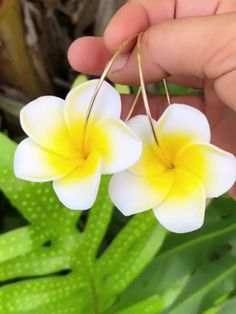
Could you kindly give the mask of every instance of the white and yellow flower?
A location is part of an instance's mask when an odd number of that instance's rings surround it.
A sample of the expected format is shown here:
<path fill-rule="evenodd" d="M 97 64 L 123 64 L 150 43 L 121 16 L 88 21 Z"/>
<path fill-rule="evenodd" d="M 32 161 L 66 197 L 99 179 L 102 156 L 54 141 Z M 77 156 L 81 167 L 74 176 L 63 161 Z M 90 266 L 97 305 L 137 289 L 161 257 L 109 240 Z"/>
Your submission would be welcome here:
<path fill-rule="evenodd" d="M 141 157 L 137 163 L 126 171 L 115 174 L 112 178 L 109 189 L 111 198 L 119 210 L 125 215 L 135 214 L 152 208 L 156 217 L 162 225 L 171 231 L 179 233 L 192 231 L 201 227 L 203 223 L 206 203 L 206 198 L 216 197 L 228 191 L 235 181 L 236 177 L 236 160 L 233 155 L 210 144 L 210 130 L 207 118 L 198 110 L 188 105 L 174 104 L 166 109 L 159 121 L 154 123 L 159 146 L 158 147 L 154 141 L 146 116 L 137 116 L 131 119 L 127 125 L 139 136 L 143 143 L 143 148 Z"/>
<path fill-rule="evenodd" d="M 71 90 L 65 100 L 52 96 L 46 96 L 38 98 L 27 105 L 21 110 L 20 117 L 22 128 L 29 137 L 24 140 L 18 145 L 15 155 L 14 165 L 15 175 L 19 178 L 31 181 L 40 182 L 53 181 L 53 187 L 60 201 L 69 208 L 85 210 L 92 206 L 96 198 L 102 174 L 111 174 L 128 168 L 137 161 L 141 153 L 141 142 L 135 134 L 120 120 L 121 104 L 119 93 L 107 82 L 103 82 L 85 129 L 89 103 L 99 80 L 90 80 Z"/>

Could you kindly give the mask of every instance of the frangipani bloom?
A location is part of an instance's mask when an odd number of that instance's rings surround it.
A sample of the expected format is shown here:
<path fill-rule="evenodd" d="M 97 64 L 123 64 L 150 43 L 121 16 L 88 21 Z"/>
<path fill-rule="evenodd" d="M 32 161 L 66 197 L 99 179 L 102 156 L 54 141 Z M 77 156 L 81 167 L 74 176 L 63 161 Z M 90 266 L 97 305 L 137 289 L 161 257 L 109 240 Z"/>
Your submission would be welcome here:
<path fill-rule="evenodd" d="M 145 211 L 152 208 L 156 217 L 162 225 L 172 232 L 182 233 L 192 231 L 201 227 L 203 223 L 206 203 L 206 198 L 216 197 L 228 191 L 235 181 L 236 177 L 236 160 L 234 156 L 210 144 L 210 130 L 207 118 L 198 110 L 188 105 L 174 104 L 169 106 L 158 121 L 154 123 L 159 146 L 158 147 L 154 141 L 146 116 L 137 116 L 131 119 L 127 125 L 139 136 L 143 143 L 142 155 L 138 162 L 127 170 L 114 175 L 110 184 L 110 196 L 117 207 L 125 216 Z"/>
<path fill-rule="evenodd" d="M 101 174 L 111 174 L 128 168 L 137 161 L 141 153 L 141 142 L 125 123 L 120 120 L 121 104 L 119 93 L 107 82 L 103 82 L 102 86 L 95 101 L 87 126 L 85 127 L 89 104 L 98 81 L 92 80 L 86 82 L 71 90 L 65 100 L 52 96 L 46 96 L 38 98 L 27 105 L 21 110 L 20 117 L 22 128 L 29 137 L 22 141 L 18 146 L 15 154 L 14 167 L 16 176 L 22 179 L 39 182 L 53 181 L 53 187 L 60 201 L 69 208 L 85 210 L 92 206 L 96 198 L 100 182 Z"/>

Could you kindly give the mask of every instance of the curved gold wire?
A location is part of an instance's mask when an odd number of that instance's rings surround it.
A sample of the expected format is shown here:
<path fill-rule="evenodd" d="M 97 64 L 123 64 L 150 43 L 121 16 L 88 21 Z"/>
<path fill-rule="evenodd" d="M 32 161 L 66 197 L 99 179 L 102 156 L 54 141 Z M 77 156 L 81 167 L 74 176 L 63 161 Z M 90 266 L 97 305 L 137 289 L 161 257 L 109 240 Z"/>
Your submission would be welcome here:
<path fill-rule="evenodd" d="M 91 115 L 92 110 L 97 96 L 104 81 L 109 71 L 114 63 L 116 59 L 120 54 L 128 45 L 128 44 L 138 36 L 138 34 L 134 35 L 135 36 L 130 37 L 120 45 L 115 53 L 105 67 L 105 68 L 100 78 L 92 96 L 89 104 L 86 118 L 84 128 L 84 132 L 83 149 L 85 152 L 87 147 L 86 146 L 87 140 L 87 136 L 86 131 L 89 119 Z M 134 109 L 133 107 L 135 107 L 136 103 L 131 107 Z"/>
<path fill-rule="evenodd" d="M 153 136 L 157 146 L 159 146 L 158 140 L 157 137 L 153 123 L 150 109 L 147 96 L 144 80 L 142 69 L 142 60 L 140 44 L 142 34 L 140 34 L 138 35 L 137 44 L 137 53 L 138 69 L 140 81 L 140 83 L 143 99 L 145 109 L 148 119 Z"/>
<path fill-rule="evenodd" d="M 142 34 L 137 34 L 129 38 L 120 45 L 115 53 L 111 59 L 107 64 L 101 76 L 93 94 L 88 107 L 88 110 L 85 123 L 85 129 L 86 129 L 88 122 L 90 116 L 93 108 L 94 103 L 101 87 L 103 82 L 116 59 L 120 54 L 127 46 L 131 41 L 138 37 L 138 41 L 137 45 L 138 47 L 137 58 L 138 58 L 140 62 L 139 71 L 139 76 L 141 72 L 141 74 L 143 83 L 143 87 L 140 86 L 140 87 L 129 112 L 125 120 L 126 121 L 130 118 L 136 106 L 138 99 L 142 90 L 143 95 L 146 94 L 142 72 L 141 62 L 140 43 L 140 38 Z M 171 103 L 170 96 L 167 83 L 165 79 L 163 79 L 164 86 L 168 103 L 169 106 Z M 147 104 L 149 109 L 148 111 L 150 114 L 150 109 L 147 101 L 144 101 L 145 107 L 148 107 L 146 106 Z M 144 96 L 147 100 L 147 96 L 148 95 Z M 143 93 L 144 90 L 144 94 Z"/>
<path fill-rule="evenodd" d="M 109 71 L 114 63 L 116 59 L 120 54 L 128 45 L 131 41 L 135 39 L 138 35 L 136 35 L 129 38 L 120 45 L 115 53 L 111 59 L 107 64 L 102 74 L 96 87 L 90 102 L 89 105 L 86 120 L 85 125 L 85 129 L 86 129 L 88 122 L 90 116 L 93 108 L 94 103 L 101 87 L 103 82 L 105 79 Z"/>
<path fill-rule="evenodd" d="M 145 110 L 147 115 L 150 126 L 156 145 L 156 151 L 159 157 L 166 166 L 168 168 L 172 168 L 172 166 L 168 161 L 160 147 L 158 141 L 157 134 L 156 134 L 153 122 L 149 105 L 145 86 L 142 68 L 142 60 L 140 43 L 142 34 L 138 34 L 137 45 L 137 59 L 139 76 L 140 80 L 140 84 L 142 93 Z M 168 89 L 168 87 L 165 80 L 165 87 L 168 94 L 168 102 L 170 105 L 170 99 Z"/>
<path fill-rule="evenodd" d="M 127 46 L 133 40 L 137 37 L 137 54 L 138 66 L 140 81 L 141 85 L 132 104 L 131 108 L 125 120 L 126 122 L 130 118 L 136 106 L 139 97 L 142 91 L 144 104 L 153 135 L 156 143 L 158 144 L 157 136 L 156 135 L 153 124 L 149 105 L 142 71 L 142 60 L 140 48 L 140 42 L 142 34 L 137 34 L 131 37 L 126 40 L 120 45 L 115 53 L 107 64 L 101 76 L 93 94 L 89 104 L 84 129 L 86 129 L 96 98 L 103 83 L 109 71 L 114 63 L 116 59 Z M 167 80 L 163 79 L 164 86 L 168 103 L 168 105 L 171 105 L 170 95 L 168 90 L 168 86 L 166 81 Z"/>
<path fill-rule="evenodd" d="M 166 80 L 167 79 L 163 79 L 163 83 L 165 91 L 166 97 L 167 97 L 167 101 L 169 106 L 171 105 L 171 100 L 169 90 L 168 88 L 168 84 Z"/>
<path fill-rule="evenodd" d="M 141 87 L 139 87 L 138 91 L 132 104 L 130 110 L 125 119 L 125 122 L 127 122 L 130 118 L 133 113 L 136 106 L 138 100 L 141 93 Z"/>
<path fill-rule="evenodd" d="M 140 95 L 142 90 L 140 86 L 138 90 L 138 91 L 131 106 L 130 110 L 125 119 L 125 122 L 127 122 L 131 117 L 134 111 L 138 101 Z M 163 83 L 167 100 L 169 107 L 171 104 L 171 100 L 167 81 L 164 79 L 163 78 Z"/>

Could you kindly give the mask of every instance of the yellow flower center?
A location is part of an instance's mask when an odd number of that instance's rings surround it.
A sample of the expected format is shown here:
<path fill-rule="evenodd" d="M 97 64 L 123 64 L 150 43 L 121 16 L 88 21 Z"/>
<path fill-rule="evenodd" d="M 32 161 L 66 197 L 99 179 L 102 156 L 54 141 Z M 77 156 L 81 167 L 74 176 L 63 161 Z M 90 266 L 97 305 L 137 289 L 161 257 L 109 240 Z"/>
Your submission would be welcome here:
<path fill-rule="evenodd" d="M 107 138 L 106 133 L 100 126 L 94 123 L 88 123 L 85 129 L 84 122 L 83 120 L 75 125 L 74 129 L 76 136 L 71 137 L 71 140 L 76 152 L 72 159 L 78 159 L 79 163 L 82 161 L 86 161 L 92 153 L 96 151 L 101 153 L 103 155 L 108 155 L 109 151 L 109 147 Z"/>
<path fill-rule="evenodd" d="M 156 162 L 160 162 L 161 161 L 166 168 L 169 169 L 173 169 L 175 166 L 173 162 L 169 160 L 168 159 L 165 155 L 165 154 L 159 145 L 155 145 L 154 151 L 156 152 L 158 158 L 157 158 Z"/>

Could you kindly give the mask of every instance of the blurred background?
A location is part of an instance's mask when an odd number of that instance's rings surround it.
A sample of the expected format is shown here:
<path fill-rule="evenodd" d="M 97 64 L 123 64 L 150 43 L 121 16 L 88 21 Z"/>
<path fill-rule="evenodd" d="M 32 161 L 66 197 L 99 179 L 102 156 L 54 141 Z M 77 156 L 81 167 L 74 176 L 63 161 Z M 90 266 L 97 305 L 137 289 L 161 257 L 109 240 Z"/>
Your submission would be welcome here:
<path fill-rule="evenodd" d="M 114 13 L 126 0 L 13 0 L 0 0 L 0 99 L 1 121 L 1 130 L 5 130 L 13 138 L 17 140 L 21 133 L 18 118 L 19 111 L 23 105 L 33 98 L 46 94 L 52 94 L 64 97 L 70 88 L 76 74 L 70 67 L 67 60 L 67 50 L 71 42 L 77 37 L 87 35 L 101 35 L 106 25 Z"/>

